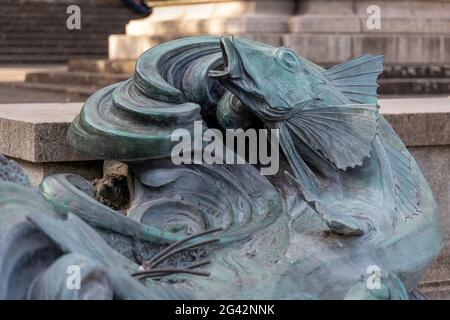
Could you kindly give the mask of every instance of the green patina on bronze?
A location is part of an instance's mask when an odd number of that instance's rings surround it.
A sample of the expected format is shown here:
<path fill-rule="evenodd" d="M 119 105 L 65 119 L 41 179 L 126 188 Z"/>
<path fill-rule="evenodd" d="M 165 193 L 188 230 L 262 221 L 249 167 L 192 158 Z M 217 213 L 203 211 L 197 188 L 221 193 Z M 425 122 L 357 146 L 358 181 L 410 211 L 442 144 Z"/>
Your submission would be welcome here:
<path fill-rule="evenodd" d="M 303 58 L 287 48 L 278 48 L 241 38 L 207 36 L 181 39 L 162 44 L 147 51 L 138 59 L 134 78 L 106 87 L 90 97 L 68 131 L 68 141 L 76 149 L 104 159 L 119 159 L 127 163 L 135 175 L 132 202 L 127 214 L 115 211 L 94 200 L 92 186 L 77 175 L 56 175 L 45 178 L 38 191 L 8 182 L 0 182 L 0 238 L 0 298 L 82 298 L 93 294 L 101 298 L 185 299 L 407 299 L 414 292 L 419 280 L 441 249 L 441 237 L 436 205 L 430 190 L 415 161 L 393 130 L 378 112 L 376 80 L 383 69 L 383 57 L 367 55 L 358 57 L 326 70 Z M 260 127 L 279 129 L 282 158 L 278 175 L 265 177 L 253 165 L 174 165 L 169 156 L 176 142 L 170 140 L 174 129 L 185 129 L 192 133 L 195 120 L 203 120 L 205 127 L 222 129 Z M 75 294 L 63 289 L 63 279 L 58 272 L 77 261 L 84 266 L 83 277 L 95 282 L 84 292 Z M 181 248 L 181 239 L 215 228 L 223 229 L 188 241 L 195 249 Z M 27 271 L 25 263 L 39 258 L 40 262 L 16 288 L 10 285 Z M 139 265 L 150 266 L 151 278 L 140 282 L 133 278 Z M 372 289 L 368 284 L 373 267 L 380 271 L 380 287 Z M 40 199 L 35 207 L 19 200 L 24 197 Z M 31 239 L 38 239 L 35 254 L 30 256 Z M 7 259 L 14 248 L 17 259 Z M 22 214 L 13 218 L 9 213 L 15 210 Z M 174 268 L 185 273 L 176 274 L 167 271 Z M 200 277 L 207 270 L 209 277 Z M 14 189 L 14 197 L 7 196 Z"/>

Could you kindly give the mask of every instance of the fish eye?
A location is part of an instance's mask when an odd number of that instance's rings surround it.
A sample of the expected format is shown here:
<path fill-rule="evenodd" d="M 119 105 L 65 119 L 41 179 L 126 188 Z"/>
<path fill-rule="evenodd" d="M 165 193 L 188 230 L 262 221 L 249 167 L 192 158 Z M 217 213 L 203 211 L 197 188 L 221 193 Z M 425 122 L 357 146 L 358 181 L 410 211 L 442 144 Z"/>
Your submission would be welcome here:
<path fill-rule="evenodd" d="M 299 69 L 300 67 L 300 62 L 296 53 L 291 50 L 287 48 L 282 47 L 277 49 L 275 54 L 277 61 L 279 61 L 281 65 L 291 71 L 295 71 Z"/>

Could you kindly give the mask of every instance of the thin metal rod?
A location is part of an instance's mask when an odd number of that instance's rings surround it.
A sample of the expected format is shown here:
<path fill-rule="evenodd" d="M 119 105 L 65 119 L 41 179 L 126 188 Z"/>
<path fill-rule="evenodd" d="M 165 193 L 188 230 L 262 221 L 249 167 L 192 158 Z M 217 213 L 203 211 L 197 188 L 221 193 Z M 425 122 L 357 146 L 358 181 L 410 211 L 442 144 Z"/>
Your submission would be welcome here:
<path fill-rule="evenodd" d="M 187 266 L 187 267 L 184 268 L 188 269 L 192 269 L 206 265 L 211 263 L 211 261 L 209 260 L 203 260 L 198 262 L 197 262 Z"/>
<path fill-rule="evenodd" d="M 201 242 L 196 243 L 186 246 L 180 248 L 167 253 L 167 254 L 154 261 L 150 264 L 149 263 L 151 269 L 157 266 L 161 263 L 166 260 L 170 257 L 180 252 L 199 246 L 217 242 L 220 240 L 216 238 L 217 239 L 212 239 Z"/>
<path fill-rule="evenodd" d="M 223 231 L 223 228 L 213 228 L 215 229 L 210 229 L 205 231 L 185 238 L 176 242 L 169 246 L 153 257 L 148 261 L 145 262 L 146 265 L 152 265 L 155 261 L 159 259 L 168 253 L 175 248 L 186 242 L 191 240 L 202 236 L 220 231 Z"/>
<path fill-rule="evenodd" d="M 210 274 L 209 272 L 205 272 L 188 269 L 164 268 L 162 269 L 155 269 L 144 271 L 137 272 L 131 275 L 134 277 L 143 278 L 159 276 L 165 276 L 174 274 L 178 274 L 182 273 L 195 275 L 204 276 L 209 276 Z"/>

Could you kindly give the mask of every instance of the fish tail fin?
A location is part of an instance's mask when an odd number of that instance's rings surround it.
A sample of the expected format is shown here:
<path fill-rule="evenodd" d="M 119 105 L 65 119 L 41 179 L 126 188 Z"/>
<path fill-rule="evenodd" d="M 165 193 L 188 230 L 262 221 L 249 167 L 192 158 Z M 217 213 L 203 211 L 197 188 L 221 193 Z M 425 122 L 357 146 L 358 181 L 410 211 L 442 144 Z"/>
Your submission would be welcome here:
<path fill-rule="evenodd" d="M 377 92 L 378 85 L 377 80 L 383 69 L 384 56 L 380 55 L 376 56 L 372 55 L 363 55 L 344 62 L 324 71 L 325 77 L 329 80 L 344 93 L 344 95 L 354 102 L 365 104 L 377 104 L 378 97 Z"/>

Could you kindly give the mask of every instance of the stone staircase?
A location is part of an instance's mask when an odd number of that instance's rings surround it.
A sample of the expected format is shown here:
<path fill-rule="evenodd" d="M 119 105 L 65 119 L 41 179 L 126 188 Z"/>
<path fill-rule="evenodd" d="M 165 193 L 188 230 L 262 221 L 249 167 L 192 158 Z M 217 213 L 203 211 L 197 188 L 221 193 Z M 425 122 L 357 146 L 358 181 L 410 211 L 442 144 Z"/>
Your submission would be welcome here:
<path fill-rule="evenodd" d="M 98 90 L 110 84 L 126 80 L 132 76 L 134 69 L 134 61 L 112 61 L 105 59 L 73 59 L 68 62 L 68 71 L 36 72 L 28 73 L 25 78 L 25 82 L 21 83 L 16 83 L 15 85 L 22 88 L 39 89 L 50 91 L 62 92 L 79 96 L 86 97 Z"/>
<path fill-rule="evenodd" d="M 443 94 L 450 95 L 450 65 L 436 65 L 431 64 L 427 65 L 400 65 L 394 66 L 386 65 L 379 81 L 380 87 L 378 91 L 380 94 L 387 95 L 400 95 Z"/>
<path fill-rule="evenodd" d="M 58 91 L 81 96 L 87 96 L 107 85 L 125 80 L 132 76 L 134 71 L 134 61 L 128 60 L 86 59 L 71 59 L 68 64 L 68 71 L 38 72 L 29 73 L 26 76 L 25 82 L 17 85 L 23 87 L 37 89 L 43 89 L 53 91 Z M 383 96 L 402 95 L 439 94 L 446 95 L 450 94 L 450 65 L 444 66 L 433 65 L 393 66 L 387 65 L 379 80 L 380 87 L 377 92 Z"/>
<path fill-rule="evenodd" d="M 126 23 L 130 20 L 142 17 L 134 12 L 119 0 L 62 0 L 58 1 L 46 0 L 2 0 L 2 6 L 0 12 L 0 63 L 48 63 L 65 62 L 75 57 L 96 58 L 108 57 L 108 38 L 110 34 L 124 32 Z M 66 21 L 69 16 L 66 12 L 68 5 L 79 5 L 81 13 L 81 30 L 69 30 L 66 25 Z"/>

